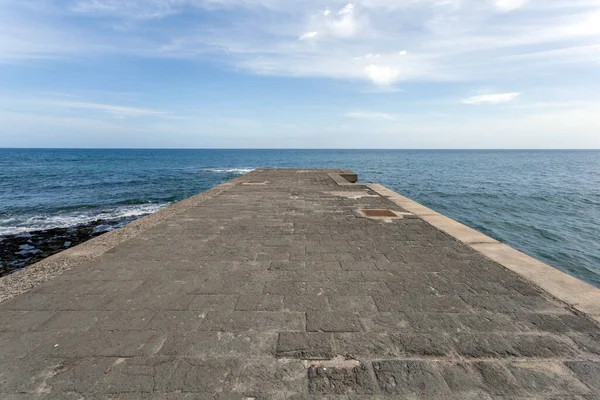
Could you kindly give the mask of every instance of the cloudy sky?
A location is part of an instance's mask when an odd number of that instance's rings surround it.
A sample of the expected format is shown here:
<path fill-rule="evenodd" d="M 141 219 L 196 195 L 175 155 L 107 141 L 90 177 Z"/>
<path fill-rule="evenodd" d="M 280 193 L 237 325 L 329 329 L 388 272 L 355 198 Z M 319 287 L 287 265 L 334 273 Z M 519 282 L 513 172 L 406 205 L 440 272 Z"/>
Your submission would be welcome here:
<path fill-rule="evenodd" d="M 109 0 L 0 0 L 0 147 L 9 147 L 342 148 L 600 148 L 600 0 L 352 0 Z"/>

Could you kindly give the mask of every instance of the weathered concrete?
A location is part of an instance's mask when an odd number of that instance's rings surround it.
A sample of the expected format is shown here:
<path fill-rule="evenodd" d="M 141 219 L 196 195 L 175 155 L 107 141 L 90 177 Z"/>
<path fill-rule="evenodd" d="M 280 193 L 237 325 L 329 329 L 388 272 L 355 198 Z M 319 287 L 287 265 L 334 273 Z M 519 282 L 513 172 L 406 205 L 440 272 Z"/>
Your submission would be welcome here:
<path fill-rule="evenodd" d="M 338 170 L 258 170 L 185 202 L 90 245 L 72 249 L 70 269 L 44 275 L 32 289 L 0 303 L 0 399 L 9 399 L 333 399 L 597 399 L 600 388 L 600 330 L 593 319 L 597 290 L 559 275 L 543 275 L 544 282 L 555 277 L 569 286 L 562 294 L 555 283 L 540 283 L 552 296 L 531 282 L 538 282 L 540 266 L 496 246 L 504 246 L 378 185 L 354 185 L 328 175 L 346 173 Z M 393 210 L 396 217 L 365 217 L 364 210 Z"/>

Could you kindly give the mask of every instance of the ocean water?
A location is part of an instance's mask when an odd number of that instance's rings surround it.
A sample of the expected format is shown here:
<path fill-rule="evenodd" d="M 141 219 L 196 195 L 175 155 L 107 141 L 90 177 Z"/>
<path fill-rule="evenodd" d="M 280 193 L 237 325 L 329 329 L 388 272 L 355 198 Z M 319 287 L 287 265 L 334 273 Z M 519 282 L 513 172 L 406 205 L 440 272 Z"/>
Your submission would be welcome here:
<path fill-rule="evenodd" d="M 358 173 L 360 180 L 380 183 L 425 205 L 600 288 L 600 151 L 474 151 L 380 150 L 34 150 L 0 149 L 0 236 L 59 227 L 69 227 L 99 219 L 121 221 L 150 213 L 258 167 L 304 168 L 348 168 Z"/>

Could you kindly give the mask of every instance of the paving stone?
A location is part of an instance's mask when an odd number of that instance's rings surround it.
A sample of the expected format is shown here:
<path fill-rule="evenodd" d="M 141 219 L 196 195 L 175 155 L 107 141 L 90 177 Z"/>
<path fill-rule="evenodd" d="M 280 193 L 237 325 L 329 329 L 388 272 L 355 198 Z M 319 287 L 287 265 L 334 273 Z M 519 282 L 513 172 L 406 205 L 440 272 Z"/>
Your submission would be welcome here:
<path fill-rule="evenodd" d="M 412 330 L 405 314 L 396 312 L 377 312 L 373 313 L 361 314 L 361 321 L 366 331 L 373 332 L 402 332 Z"/>
<path fill-rule="evenodd" d="M 187 331 L 198 330 L 204 323 L 206 315 L 198 311 L 158 311 L 151 320 L 148 326 L 150 330 L 163 332 L 166 331 Z"/>
<path fill-rule="evenodd" d="M 321 282 L 309 281 L 305 283 L 306 290 L 306 294 L 314 295 L 337 296 L 370 296 L 375 295 L 390 294 L 389 288 L 383 282 L 365 282 L 343 281 L 325 281 Z"/>
<path fill-rule="evenodd" d="M 579 379 L 593 390 L 600 390 L 600 380 L 598 379 L 600 376 L 600 362 L 596 361 L 568 361 L 564 364 L 574 372 Z"/>
<path fill-rule="evenodd" d="M 55 313 L 52 317 L 40 325 L 36 330 L 41 331 L 59 331 L 63 332 L 76 331 L 87 331 L 105 315 L 107 314 L 106 312 L 90 311 L 60 311 Z"/>
<path fill-rule="evenodd" d="M 323 359 L 332 359 L 334 355 L 332 335 L 327 333 L 285 332 L 281 332 L 279 336 L 277 347 L 277 358 L 293 358 L 310 360 Z"/>
<path fill-rule="evenodd" d="M 207 280 L 195 282 L 184 289 L 186 293 L 199 294 L 210 294 L 219 295 L 228 294 L 232 295 L 239 294 L 260 294 L 264 286 L 264 282 L 254 278 L 252 272 L 243 271 L 240 271 L 229 274 L 212 274 Z"/>
<path fill-rule="evenodd" d="M 454 317 L 456 321 L 459 325 L 458 329 L 464 332 L 482 332 L 499 333 L 504 332 L 508 333 L 525 332 L 530 330 L 527 325 L 527 323 L 518 316 L 508 314 L 481 312 L 477 312 L 475 313 L 466 313 L 456 314 Z"/>
<path fill-rule="evenodd" d="M 496 295 L 478 295 L 462 294 L 461 298 L 475 310 L 502 313 L 536 312 L 547 313 L 564 313 L 567 311 L 564 308 L 548 300 L 541 296 L 524 296 L 516 297 Z"/>
<path fill-rule="evenodd" d="M 423 311 L 434 312 L 464 312 L 469 311 L 467 304 L 458 296 L 441 296 L 417 294 L 413 296 L 406 296 L 402 297 L 396 296 L 384 296 L 374 295 L 373 297 L 376 305 L 379 311 L 387 312 L 391 312 L 395 311 L 400 312 Z"/>
<path fill-rule="evenodd" d="M 18 359 L 12 359 L 0 357 L 0 364 L 3 372 L 0 376 L 0 391 L 10 393 L 29 393 L 42 392 L 47 387 L 46 382 L 48 378 L 56 375 L 65 369 L 64 365 L 66 360 L 58 358 L 30 357 Z"/>
<path fill-rule="evenodd" d="M 149 310 L 115 310 L 101 313 L 97 318 L 96 323 L 91 326 L 89 330 L 120 331 L 134 331 L 147 330 L 151 320 L 156 315 L 157 311 Z"/>
<path fill-rule="evenodd" d="M 453 393 L 487 393 L 487 386 L 484 382 L 482 375 L 479 372 L 471 363 L 461 362 L 444 362 L 438 364 L 444 379 L 446 383 Z"/>
<path fill-rule="evenodd" d="M 517 357 L 521 354 L 515 348 L 512 342 L 502 335 L 498 334 L 461 334 L 453 337 L 456 349 L 459 354 L 465 357 L 472 358 L 480 358 L 499 357 L 503 358 L 510 357 Z"/>
<path fill-rule="evenodd" d="M 133 358 L 99 358 L 101 359 L 90 358 L 79 361 L 63 374 L 54 377 L 49 384 L 56 388 L 61 388 L 61 390 L 73 390 L 79 392 L 101 392 L 110 393 L 133 392 L 152 392 L 154 384 L 154 371 L 152 365 L 148 365 L 141 360 Z"/>
<path fill-rule="evenodd" d="M 403 353 L 410 357 L 443 357 L 448 355 L 453 349 L 453 347 L 450 339 L 444 335 L 440 334 L 404 333 L 394 333 L 390 334 L 392 341 L 397 348 L 401 349 Z"/>
<path fill-rule="evenodd" d="M 377 309 L 373 300 L 372 296 L 330 296 L 328 298 L 330 306 L 332 311 L 336 312 L 351 313 L 361 313 L 376 312 Z"/>
<path fill-rule="evenodd" d="M 202 331 L 192 332 L 180 332 L 170 332 L 162 346 L 156 350 L 156 354 L 162 356 L 175 357 L 183 355 L 190 358 L 246 357 L 267 356 L 274 356 L 278 339 L 278 333 L 274 332 L 243 332 L 239 333 L 227 332 Z"/>
<path fill-rule="evenodd" d="M 544 393 L 557 396 L 562 395 L 591 394 L 589 388 L 576 379 L 573 379 L 573 375 L 565 366 L 558 362 L 517 362 L 509 364 L 508 368 L 516 380 L 519 387 L 533 394 Z"/>
<path fill-rule="evenodd" d="M 155 365 L 155 374 L 154 391 L 165 392 L 191 392 L 210 393 L 225 392 L 232 384 L 232 371 L 238 368 L 239 361 L 232 359 L 198 360 L 193 358 L 178 358 L 176 359 L 166 359 L 160 362 Z"/>
<path fill-rule="evenodd" d="M 394 281 L 388 281 L 387 284 L 392 292 L 399 295 L 403 295 L 413 293 L 419 293 L 423 295 L 438 295 L 455 294 L 469 289 L 466 285 L 459 283 L 448 282 L 444 280 L 436 274 L 426 273 L 415 277 L 408 274 L 400 274 L 400 280 Z"/>
<path fill-rule="evenodd" d="M 28 355 L 30 351 L 34 349 L 38 345 L 40 341 L 38 337 L 39 332 L 0 332 L 0 348 L 2 350 L 0 358 L 4 357 L 10 359 L 22 358 Z M 33 336 L 36 339 L 32 339 L 32 334 Z"/>
<path fill-rule="evenodd" d="M 522 393 L 524 390 L 520 388 L 516 379 L 503 364 L 492 362 L 487 362 L 477 362 L 473 364 L 481 376 L 486 388 L 487 392 L 493 395 L 507 395 L 511 396 Z"/>
<path fill-rule="evenodd" d="M 74 296 L 103 295 L 118 295 L 130 293 L 143 284 L 144 280 L 95 280 L 91 281 L 87 279 L 80 279 L 75 281 L 69 280 L 43 285 L 35 289 L 35 293 L 50 294 L 66 294 Z"/>
<path fill-rule="evenodd" d="M 336 352 L 348 358 L 357 359 L 378 358 L 401 357 L 404 353 L 404 349 L 397 346 L 388 333 L 374 333 L 352 332 L 350 333 L 334 333 L 334 339 Z"/>
<path fill-rule="evenodd" d="M 430 332 L 446 332 L 448 333 L 461 332 L 463 327 L 458 321 L 457 316 L 464 314 L 429 312 L 415 312 L 411 310 L 404 313 L 411 329 L 417 332 L 421 332 L 425 333 Z"/>
<path fill-rule="evenodd" d="M 471 280 L 466 284 L 471 290 L 474 293 L 478 295 L 496 295 L 515 296 L 520 294 L 517 291 L 507 286 L 500 282 L 494 281 L 479 281 Z"/>
<path fill-rule="evenodd" d="M 35 348 L 31 353 L 41 357 L 62 358 L 107 357 L 130 357 L 147 355 L 159 350 L 165 342 L 168 335 L 150 331 L 91 331 L 87 332 L 71 332 L 67 333 L 57 332 L 54 336 L 50 336 L 45 332 L 38 333 L 46 336 Z"/>
<path fill-rule="evenodd" d="M 13 332 L 26 331 L 35 329 L 51 318 L 55 313 L 51 311 L 11 311 L 6 310 L 0 311 L 2 314 L 2 318 L 0 322 L 0 332 Z"/>
<path fill-rule="evenodd" d="M 271 281 L 266 283 L 263 290 L 263 294 L 268 295 L 283 295 L 298 296 L 307 295 L 306 282 L 291 281 Z"/>
<path fill-rule="evenodd" d="M 238 300 L 238 295 L 195 295 L 188 307 L 189 310 L 202 311 L 200 312 L 221 311 L 233 311 Z"/>
<path fill-rule="evenodd" d="M 592 333 L 600 331 L 600 329 L 596 323 L 589 319 L 583 316 L 572 314 L 565 314 L 559 316 L 561 322 L 568 326 L 572 330 L 576 332 L 588 332 Z"/>
<path fill-rule="evenodd" d="M 504 277 L 502 281 L 505 286 L 509 287 L 524 296 L 542 295 L 543 291 L 539 288 L 531 284 L 527 281 L 519 277 L 515 277 L 514 275 L 509 277 Z"/>
<path fill-rule="evenodd" d="M 373 368 L 380 388 L 384 393 L 391 394 L 433 394 L 438 395 L 449 394 L 449 389 L 438 369 L 431 363 L 424 361 L 402 360 L 390 360 L 373 362 Z"/>
<path fill-rule="evenodd" d="M 183 284 L 178 282 L 170 282 L 164 283 L 158 281 L 153 284 L 143 285 L 139 287 L 131 294 L 115 298 L 102 305 L 102 310 L 121 310 L 125 309 L 136 310 L 186 310 L 195 297 L 191 294 L 183 294 Z"/>
<path fill-rule="evenodd" d="M 306 330 L 310 332 L 316 332 L 320 331 L 325 332 L 351 332 L 364 330 L 363 329 L 357 314 L 353 313 L 329 312 L 322 312 L 312 311 L 306 313 L 306 322 L 307 320 Z"/>
<path fill-rule="evenodd" d="M 369 394 L 375 393 L 376 386 L 368 367 L 364 365 L 351 368 L 325 367 L 310 367 L 308 370 L 309 392 L 313 394 L 344 394 L 348 393 Z"/>
<path fill-rule="evenodd" d="M 377 271 L 377 267 L 375 262 L 365 261 L 342 261 L 341 264 L 341 269 L 348 271 Z"/>
<path fill-rule="evenodd" d="M 291 395 L 285 398 L 288 400 L 348 400 L 352 398 L 363 398 L 372 400 L 376 400 L 376 396 L 367 395 L 363 394 L 357 395 L 359 397 L 351 397 L 351 395 L 335 395 L 313 394 L 308 393 L 306 394 L 301 394 Z"/>
<path fill-rule="evenodd" d="M 204 321 L 200 326 L 201 330 L 232 332 L 239 332 L 253 330 L 268 332 L 293 331 L 305 331 L 306 322 L 304 313 L 295 312 L 237 311 L 230 312 L 211 312 L 207 313 Z"/>
<path fill-rule="evenodd" d="M 592 354 L 596 356 L 600 356 L 600 333 L 572 333 L 567 335 L 580 349 L 584 351 Z"/>
<path fill-rule="evenodd" d="M 322 282 L 333 281 L 337 282 L 341 281 L 352 282 L 373 282 L 364 279 L 362 271 L 347 271 L 325 270 L 311 271 L 307 269 L 306 270 L 296 271 L 286 271 L 282 272 L 278 271 L 271 273 L 275 282 L 285 281 L 296 282 L 307 282 L 311 281 L 316 282 Z M 293 295 L 290 292 L 289 295 Z"/>
<path fill-rule="evenodd" d="M 235 311 L 282 311 L 284 307 L 284 296 L 280 295 L 240 295 L 235 307 Z"/>
<path fill-rule="evenodd" d="M 309 271 L 339 271 L 342 269 L 339 261 L 307 261 L 303 264 L 305 264 L 305 268 Z M 335 249 L 326 249 L 328 250 L 323 252 L 332 254 L 335 253 Z"/>
<path fill-rule="evenodd" d="M 283 359 L 276 359 L 270 357 L 241 361 L 239 367 L 233 374 L 233 388 L 232 392 L 242 393 L 246 396 L 267 397 L 272 393 L 276 394 L 274 398 L 284 399 L 288 396 L 300 393 L 306 393 L 307 381 L 307 376 L 306 367 L 303 361 L 299 360 Z"/>
<path fill-rule="evenodd" d="M 64 311 L 91 310 L 100 310 L 105 303 L 111 299 L 105 295 L 93 295 L 75 296 L 63 294 L 47 294 L 31 293 L 27 292 L 17 297 L 0 304 L 0 309 L 5 310 L 40 311 L 48 310 L 53 311 L 57 310 Z"/>
<path fill-rule="evenodd" d="M 155 365 L 155 378 L 154 391 L 163 392 L 185 392 L 233 394 L 244 395 L 253 393 L 269 393 L 276 389 L 296 393 L 303 391 L 302 385 L 306 384 L 306 370 L 300 361 L 289 362 L 258 358 L 251 360 L 245 360 L 226 358 L 208 359 L 179 358 L 175 359 L 166 359 Z"/>
<path fill-rule="evenodd" d="M 298 270 L 306 268 L 306 263 L 303 261 L 271 261 L 269 268 L 269 270 L 274 271 L 291 271 Z"/>
<path fill-rule="evenodd" d="M 330 311 L 329 300 L 324 296 L 284 296 L 283 301 L 283 311 L 296 311 L 300 312 L 319 311 Z"/>
<path fill-rule="evenodd" d="M 531 329 L 546 332 L 562 333 L 570 331 L 570 327 L 562 321 L 561 316 L 562 315 L 537 313 L 521 313 L 515 316 L 515 319 L 524 324 Z"/>
<path fill-rule="evenodd" d="M 578 353 L 574 345 L 570 344 L 565 340 L 554 336 L 546 335 L 531 335 L 522 334 L 509 337 L 514 347 L 519 354 L 524 357 L 575 357 Z"/>

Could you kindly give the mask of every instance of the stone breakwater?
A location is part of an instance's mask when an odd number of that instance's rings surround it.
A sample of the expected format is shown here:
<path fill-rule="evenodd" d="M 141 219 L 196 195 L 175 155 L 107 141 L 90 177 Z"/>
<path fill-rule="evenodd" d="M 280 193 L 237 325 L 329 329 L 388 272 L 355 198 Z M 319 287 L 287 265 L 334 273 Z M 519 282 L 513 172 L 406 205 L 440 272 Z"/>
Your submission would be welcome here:
<path fill-rule="evenodd" d="M 600 291 L 380 186 L 349 183 L 340 170 L 258 170 L 5 277 L 0 282 L 35 281 L 28 290 L 10 294 L 0 306 L 0 397 L 55 398 L 348 399 L 574 399 L 596 400 L 600 387 Z M 43 280 L 35 275 L 40 269 L 47 273 Z"/>
<path fill-rule="evenodd" d="M 118 220 L 98 220 L 68 228 L 56 228 L 11 235 L 0 236 L 0 277 L 11 273 L 35 263 L 60 252 L 85 242 L 108 231 L 122 226 L 138 217 Z"/>

